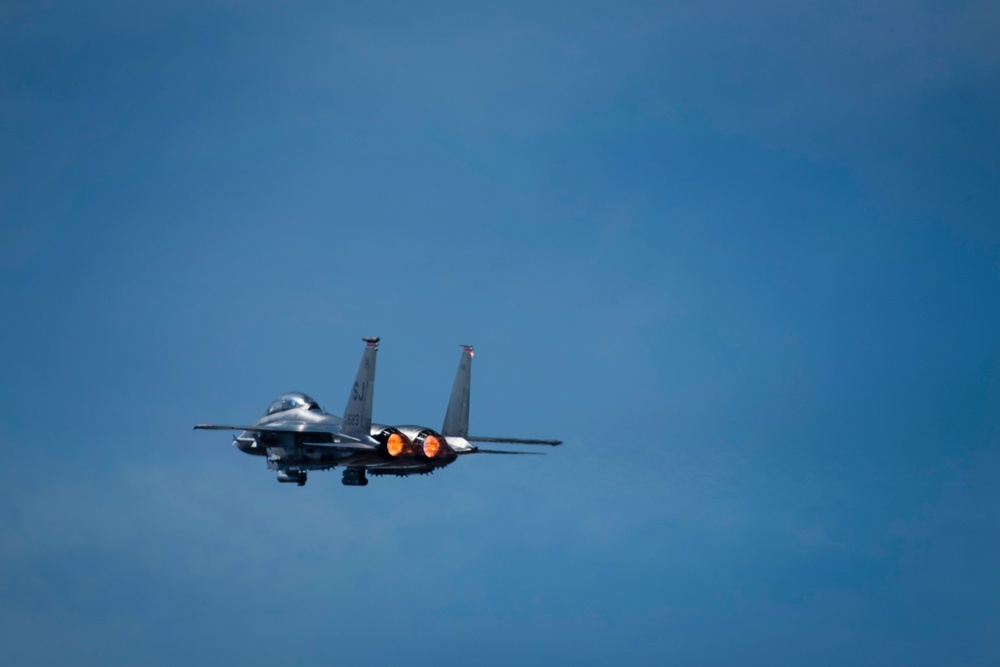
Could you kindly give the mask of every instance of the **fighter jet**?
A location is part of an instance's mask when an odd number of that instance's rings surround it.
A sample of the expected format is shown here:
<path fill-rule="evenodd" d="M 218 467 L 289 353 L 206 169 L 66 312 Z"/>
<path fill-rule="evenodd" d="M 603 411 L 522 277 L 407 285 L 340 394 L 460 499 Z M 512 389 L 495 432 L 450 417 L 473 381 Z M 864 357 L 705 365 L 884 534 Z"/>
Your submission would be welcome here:
<path fill-rule="evenodd" d="M 277 481 L 304 486 L 308 471 L 343 467 L 342 484 L 350 486 L 365 486 L 369 483 L 366 474 L 403 476 L 429 473 L 449 465 L 461 456 L 472 454 L 536 454 L 534 452 L 482 449 L 471 443 L 478 442 L 557 446 L 562 441 L 468 436 L 471 364 L 474 353 L 473 345 L 463 345 L 459 364 L 441 431 L 418 425 L 392 426 L 372 423 L 372 412 L 376 359 L 380 338 L 366 336 L 364 352 L 342 418 L 324 411 L 314 399 L 301 392 L 286 393 L 271 403 L 264 416 L 249 425 L 225 425 L 197 424 L 195 429 L 240 431 L 232 437 L 234 444 L 245 453 L 266 458 L 268 469 L 277 471 Z"/>

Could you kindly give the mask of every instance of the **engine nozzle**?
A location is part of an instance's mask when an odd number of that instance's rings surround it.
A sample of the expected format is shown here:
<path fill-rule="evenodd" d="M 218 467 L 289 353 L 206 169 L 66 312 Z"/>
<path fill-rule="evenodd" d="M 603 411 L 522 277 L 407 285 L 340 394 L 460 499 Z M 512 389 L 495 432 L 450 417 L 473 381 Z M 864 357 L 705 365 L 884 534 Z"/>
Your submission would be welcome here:
<path fill-rule="evenodd" d="M 412 444 L 409 438 L 397 429 L 390 427 L 379 427 L 378 431 L 372 434 L 380 443 L 379 449 L 384 457 L 392 458 L 396 458 L 412 449 Z"/>
<path fill-rule="evenodd" d="M 391 433 L 387 439 L 386 448 L 387 453 L 392 457 L 396 457 L 400 455 L 405 448 L 405 442 L 403 436 L 397 433 Z"/>
<path fill-rule="evenodd" d="M 434 435 L 429 434 L 424 439 L 421 445 L 422 452 L 426 458 L 433 458 L 438 455 L 442 447 L 441 441 Z"/>

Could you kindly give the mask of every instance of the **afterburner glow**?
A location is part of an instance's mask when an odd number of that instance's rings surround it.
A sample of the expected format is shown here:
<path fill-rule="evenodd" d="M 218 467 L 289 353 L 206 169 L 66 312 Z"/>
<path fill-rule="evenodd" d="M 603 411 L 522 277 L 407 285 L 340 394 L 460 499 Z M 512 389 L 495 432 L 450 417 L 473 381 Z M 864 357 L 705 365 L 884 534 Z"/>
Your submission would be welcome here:
<path fill-rule="evenodd" d="M 439 439 L 432 435 L 428 435 L 423 442 L 423 453 L 428 458 L 434 458 L 439 452 L 441 448 L 441 443 Z"/>
<path fill-rule="evenodd" d="M 386 442 L 386 450 L 389 455 L 393 457 L 399 456 L 402 452 L 405 446 L 402 436 L 396 433 L 391 433 Z"/>

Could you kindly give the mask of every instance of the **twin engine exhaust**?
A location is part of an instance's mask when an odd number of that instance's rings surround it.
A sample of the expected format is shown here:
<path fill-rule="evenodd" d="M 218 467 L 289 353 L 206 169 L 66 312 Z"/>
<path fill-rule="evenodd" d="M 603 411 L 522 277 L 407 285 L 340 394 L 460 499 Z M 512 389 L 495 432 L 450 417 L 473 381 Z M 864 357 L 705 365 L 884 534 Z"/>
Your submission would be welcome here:
<path fill-rule="evenodd" d="M 448 446 L 446 438 L 431 429 L 415 426 L 391 427 L 383 427 L 375 426 L 373 430 L 373 435 L 379 443 L 379 451 L 384 458 L 393 459 L 405 456 L 411 456 L 422 460 L 443 459 L 454 459 L 456 455 L 452 449 Z"/>

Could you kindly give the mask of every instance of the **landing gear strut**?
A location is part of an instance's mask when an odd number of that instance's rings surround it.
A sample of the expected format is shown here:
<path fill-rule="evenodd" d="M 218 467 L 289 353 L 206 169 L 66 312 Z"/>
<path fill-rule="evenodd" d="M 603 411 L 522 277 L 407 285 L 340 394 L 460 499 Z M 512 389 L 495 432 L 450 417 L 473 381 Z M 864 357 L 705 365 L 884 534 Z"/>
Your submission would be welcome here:
<path fill-rule="evenodd" d="M 361 467 L 348 467 L 344 469 L 342 483 L 349 486 L 365 486 L 368 484 L 368 480 L 365 475 L 365 468 Z"/>
<path fill-rule="evenodd" d="M 299 486 L 304 486 L 307 480 L 306 472 L 302 471 L 280 471 L 277 476 L 277 480 L 281 483 L 295 483 Z"/>

